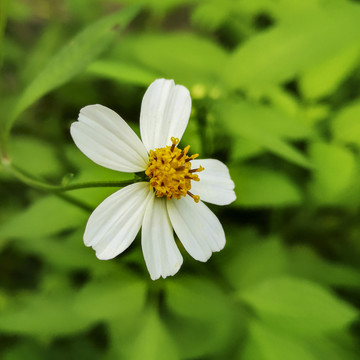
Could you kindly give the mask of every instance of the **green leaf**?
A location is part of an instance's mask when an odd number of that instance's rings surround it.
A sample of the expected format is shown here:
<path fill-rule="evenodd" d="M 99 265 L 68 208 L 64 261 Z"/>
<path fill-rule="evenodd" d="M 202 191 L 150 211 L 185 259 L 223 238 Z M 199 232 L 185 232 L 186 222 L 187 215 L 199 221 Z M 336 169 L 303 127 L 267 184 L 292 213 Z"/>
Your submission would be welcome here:
<path fill-rule="evenodd" d="M 118 272 L 110 277 L 107 273 L 107 279 L 102 279 L 94 280 L 86 284 L 77 295 L 74 304 L 75 311 L 93 322 L 104 320 L 119 319 L 124 322 L 126 318 L 130 320 L 140 315 L 145 302 L 146 288 L 144 282 L 124 272 Z"/>
<path fill-rule="evenodd" d="M 84 211 L 68 203 L 61 199 L 54 196 L 51 196 L 42 198 L 30 206 L 22 212 L 12 217 L 11 219 L 1 226 L 0 233 L 0 238 L 20 238 L 35 239 L 39 237 L 44 237 L 58 233 L 64 230 L 72 229 L 82 224 L 84 224 L 88 216 Z"/>
<path fill-rule="evenodd" d="M 306 346 L 302 342 L 295 338 L 292 338 L 287 335 L 277 332 L 272 329 L 267 327 L 259 321 L 252 321 L 250 328 L 250 334 L 247 342 L 245 345 L 244 354 L 239 358 L 243 360 L 278 360 L 282 359 L 301 360 L 315 360 L 317 359 Z"/>
<path fill-rule="evenodd" d="M 342 142 L 356 145 L 360 148 L 360 103 L 356 102 L 341 109 L 336 115 L 333 120 L 331 124 L 332 132 L 335 139 Z"/>
<path fill-rule="evenodd" d="M 25 171 L 34 175 L 42 176 L 58 174 L 61 170 L 61 166 L 59 164 L 54 147 L 47 143 L 39 139 L 25 136 L 17 136 L 12 138 L 9 151 L 11 155 L 12 162 Z"/>
<path fill-rule="evenodd" d="M 198 278 L 186 276 L 174 280 L 170 278 L 166 283 L 166 303 L 171 313 L 167 318 L 169 325 L 180 350 L 182 358 L 201 358 L 217 352 L 226 348 L 233 337 L 233 324 L 235 312 L 230 301 L 216 284 L 209 280 L 199 277 Z"/>
<path fill-rule="evenodd" d="M 21 360 L 26 358 L 28 360 L 46 360 L 45 351 L 41 347 L 41 346 L 34 341 L 32 342 L 28 340 L 24 340 L 18 342 L 11 348 L 5 352 L 2 358 L 4 360 Z"/>
<path fill-rule="evenodd" d="M 138 7 L 131 7 L 104 18 L 91 25 L 76 36 L 56 54 L 38 75 L 29 85 L 19 99 L 14 111 L 11 115 L 8 125 L 10 129 L 13 123 L 20 113 L 37 100 L 47 93 L 62 85 L 82 71 L 98 56 L 106 49 L 118 33 L 118 29 L 123 30 L 136 15 L 139 9 Z"/>
<path fill-rule="evenodd" d="M 339 201 L 343 200 L 346 193 L 350 186 L 355 181 L 356 167 L 355 158 L 352 152 L 344 147 L 337 145 L 318 142 L 311 144 L 309 151 L 310 156 L 315 168 L 313 175 L 313 181 L 310 189 L 315 200 L 321 204 L 328 204 L 339 203 Z"/>
<path fill-rule="evenodd" d="M 73 294 L 68 293 L 63 293 L 50 296 L 43 294 L 35 294 L 23 296 L 17 299 L 16 303 L 9 304 L 11 305 L 0 313 L 0 331 L 7 333 L 13 334 L 51 338 L 56 336 L 74 334 L 87 328 L 90 324 L 89 320 L 73 310 Z"/>
<path fill-rule="evenodd" d="M 125 358 L 135 360 L 175 360 L 180 359 L 175 343 L 154 307 L 148 307 L 142 317 L 142 321 L 136 337 L 128 347 Z"/>
<path fill-rule="evenodd" d="M 201 2 L 194 10 L 191 17 L 192 22 L 195 26 L 203 28 L 209 31 L 213 31 L 219 28 L 223 22 L 225 22 L 232 10 L 234 2 L 228 1 L 223 1 L 220 3 L 216 1 L 207 1 L 203 3 Z"/>
<path fill-rule="evenodd" d="M 322 63 L 308 69 L 300 79 L 299 86 L 302 93 L 305 97 L 312 99 L 322 97 L 329 95 L 337 89 L 338 87 L 357 65 L 360 53 L 360 47 L 358 43 L 349 45 L 349 47 L 342 49 L 331 57 L 327 59 Z"/>
<path fill-rule="evenodd" d="M 289 18 L 285 21 L 281 22 L 267 30 L 261 32 L 240 45 L 234 52 L 228 64 L 223 65 L 225 78 L 231 87 L 260 88 L 264 88 L 287 81 L 302 73 L 307 69 L 323 63 L 350 46 L 358 43 L 360 28 L 360 8 L 358 4 L 342 3 L 335 6 L 322 7 L 320 11 L 308 11 L 304 12 L 293 19 Z M 331 33 L 331 42 L 328 38 Z"/>
<path fill-rule="evenodd" d="M 147 86 L 160 76 L 155 72 L 153 72 L 136 65 L 119 61 L 109 60 L 99 60 L 94 62 L 87 68 L 87 72 L 93 75 L 98 76 L 102 78 L 106 78 L 124 83 L 127 83 L 136 85 Z"/>
<path fill-rule="evenodd" d="M 238 166 L 232 165 L 230 168 L 231 176 L 235 183 L 237 198 L 234 204 L 243 207 L 278 207 L 296 205 L 301 202 L 301 193 L 295 184 L 286 175 L 281 173 L 281 172 L 254 166 Z"/>
<path fill-rule="evenodd" d="M 314 283 L 304 280 L 288 277 L 272 278 L 240 294 L 240 297 L 252 307 L 262 321 L 274 327 L 299 336 L 309 337 L 328 333 L 349 326 L 351 322 L 355 320 L 359 313 L 350 305 L 341 300 L 324 288 Z"/>
<path fill-rule="evenodd" d="M 238 137 L 242 137 L 291 162 L 304 167 L 311 167 L 310 163 L 303 154 L 284 140 L 287 138 L 302 138 L 309 135 L 309 129 L 298 120 L 270 107 L 238 101 L 236 102 L 219 102 L 215 110 L 217 118 L 221 119 L 236 142 Z"/>
<path fill-rule="evenodd" d="M 350 334 L 342 333 L 336 333 L 331 337 L 318 337 L 310 339 L 307 342 L 309 347 L 316 356 L 317 359 L 336 360 L 357 360 L 359 353 L 358 339 L 356 338 L 352 341 Z M 350 341 L 343 341 L 343 337 L 344 339 L 350 338 Z"/>
<path fill-rule="evenodd" d="M 111 266 L 109 262 L 100 262 L 96 257 L 92 249 L 85 246 L 83 240 L 84 229 L 81 226 L 78 231 L 76 231 L 72 234 L 68 234 L 60 239 L 58 237 L 54 238 L 47 237 L 43 238 L 39 237 L 34 241 L 28 241 L 28 239 L 17 239 L 16 243 L 16 247 L 22 252 L 34 254 L 43 259 L 44 262 L 60 271 L 69 271 L 86 269 L 91 272 L 94 272 L 98 270 L 105 271 Z"/>
<path fill-rule="evenodd" d="M 231 285 L 238 290 L 244 290 L 274 277 L 281 275 L 286 271 L 287 263 L 287 255 L 279 239 L 275 237 L 265 239 L 252 235 L 242 233 L 234 240 L 234 234 L 230 235 L 232 240 L 240 242 L 241 246 L 234 250 L 234 249 L 228 254 L 226 260 L 221 265 L 221 270 Z M 244 237 L 248 237 L 250 241 L 242 245 Z"/>
<path fill-rule="evenodd" d="M 314 252 L 311 248 L 303 246 L 296 246 L 288 253 L 289 259 L 289 269 L 291 274 L 300 277 L 326 285 L 345 288 L 360 288 L 360 272 L 352 268 L 346 264 L 336 262 L 332 262 L 322 258 Z"/>
<path fill-rule="evenodd" d="M 180 33 L 148 33 L 134 36 L 130 36 L 123 40 L 119 47 L 115 51 L 113 55 L 116 61 L 125 59 L 129 63 L 141 64 L 145 68 L 169 78 L 174 79 L 178 83 L 191 87 L 200 83 L 209 86 L 218 86 L 222 79 L 219 75 L 221 69 L 227 56 L 224 50 L 213 42 L 207 39 L 191 33 L 178 32 Z"/>

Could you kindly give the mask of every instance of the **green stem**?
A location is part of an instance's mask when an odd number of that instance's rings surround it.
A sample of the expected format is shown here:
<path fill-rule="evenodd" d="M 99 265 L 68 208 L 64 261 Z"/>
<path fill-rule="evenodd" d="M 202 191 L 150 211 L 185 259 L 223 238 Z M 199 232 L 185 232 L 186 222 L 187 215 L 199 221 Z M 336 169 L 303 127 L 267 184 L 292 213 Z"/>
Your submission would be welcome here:
<path fill-rule="evenodd" d="M 132 184 L 139 180 L 133 179 L 125 181 L 101 181 L 87 182 L 65 185 L 55 185 L 49 184 L 39 180 L 35 179 L 19 168 L 11 164 L 4 164 L 17 179 L 34 188 L 41 190 L 57 193 L 73 190 L 85 188 L 104 187 L 123 187 Z"/>

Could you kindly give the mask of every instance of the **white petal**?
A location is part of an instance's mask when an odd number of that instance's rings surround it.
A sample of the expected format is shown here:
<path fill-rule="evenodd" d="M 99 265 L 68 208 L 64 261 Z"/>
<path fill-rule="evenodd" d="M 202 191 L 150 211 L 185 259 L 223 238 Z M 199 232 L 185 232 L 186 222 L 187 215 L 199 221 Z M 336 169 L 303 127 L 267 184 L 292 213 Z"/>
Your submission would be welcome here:
<path fill-rule="evenodd" d="M 225 235 L 221 224 L 213 212 L 202 202 L 196 203 L 191 197 L 187 196 L 178 200 L 174 199 L 167 202 L 167 206 L 170 219 L 176 233 L 185 248 L 190 255 L 197 260 L 202 261 L 207 261 L 213 252 L 221 250 L 225 245 Z"/>
<path fill-rule="evenodd" d="M 138 182 L 130 185 L 116 192 L 104 200 L 94 211 L 91 215 L 87 223 L 84 236 L 84 242 L 86 246 L 90 246 L 96 251 L 96 255 L 99 259 L 104 260 L 113 258 L 128 248 L 135 238 L 141 226 L 146 207 L 148 202 L 153 195 L 153 192 L 149 190 L 149 182 Z"/>
<path fill-rule="evenodd" d="M 107 107 L 100 105 L 90 105 L 81 109 L 78 120 L 71 125 L 70 131 L 73 139 L 78 148 L 88 157 L 96 163 L 107 168 L 124 172 L 133 172 L 142 171 L 146 168 L 148 160 L 148 155 L 146 150 L 140 139 L 123 119 L 116 113 Z"/>
<path fill-rule="evenodd" d="M 234 187 L 235 187 L 234 183 L 231 179 L 227 166 L 219 160 L 211 159 L 198 159 L 191 161 L 192 169 L 198 168 L 202 166 L 206 169 L 199 173 L 200 182 L 191 181 L 191 192 L 196 195 L 199 195 L 201 200 L 218 205 L 226 205 L 232 203 L 236 198 Z"/>
<path fill-rule="evenodd" d="M 164 278 L 171 276 L 178 272 L 182 264 L 183 260 L 179 250 L 174 240 L 173 231 L 167 212 L 166 205 L 166 199 L 161 199 L 154 196 L 149 202 L 146 209 L 143 222 L 142 231 L 142 248 L 146 264 L 152 280 L 156 280 L 161 276 Z"/>
<path fill-rule="evenodd" d="M 140 129 L 143 142 L 147 150 L 164 147 L 171 144 L 171 137 L 181 138 L 186 128 L 190 116 L 191 108 L 191 99 L 189 91 L 183 86 L 175 84 L 173 80 L 158 79 L 151 84 L 144 95 L 142 102 L 140 118 Z"/>

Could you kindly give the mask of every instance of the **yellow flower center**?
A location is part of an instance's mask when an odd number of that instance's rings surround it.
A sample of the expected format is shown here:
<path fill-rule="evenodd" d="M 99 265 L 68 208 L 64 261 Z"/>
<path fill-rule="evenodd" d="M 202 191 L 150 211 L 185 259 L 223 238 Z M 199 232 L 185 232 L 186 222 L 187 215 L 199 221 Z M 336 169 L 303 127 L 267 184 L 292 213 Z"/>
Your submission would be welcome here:
<path fill-rule="evenodd" d="M 201 198 L 197 195 L 195 195 L 190 192 L 191 186 L 191 180 L 196 181 L 200 180 L 196 173 L 205 170 L 202 166 L 196 169 L 191 169 L 191 160 L 195 159 L 199 154 L 195 154 L 190 156 L 187 155 L 190 147 L 189 145 L 182 150 L 177 147 L 179 139 L 172 137 L 171 140 L 173 145 L 162 148 L 158 148 L 154 150 L 150 150 L 149 161 L 145 174 L 150 178 L 150 189 L 155 189 L 155 193 L 157 197 L 162 197 L 166 196 L 168 200 L 174 198 L 179 199 L 183 196 L 190 195 L 197 204 Z"/>

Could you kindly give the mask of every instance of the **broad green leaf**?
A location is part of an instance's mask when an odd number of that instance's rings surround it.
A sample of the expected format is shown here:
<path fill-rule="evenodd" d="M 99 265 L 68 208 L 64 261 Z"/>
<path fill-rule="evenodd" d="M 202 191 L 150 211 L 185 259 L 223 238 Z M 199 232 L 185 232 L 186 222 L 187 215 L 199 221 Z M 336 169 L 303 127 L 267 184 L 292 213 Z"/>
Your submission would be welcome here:
<path fill-rule="evenodd" d="M 94 62 L 87 68 L 87 72 L 91 74 L 102 78 L 106 78 L 117 81 L 137 85 L 147 86 L 151 83 L 157 78 L 160 77 L 156 72 L 153 72 L 136 65 L 119 61 L 109 60 L 98 60 Z"/>
<path fill-rule="evenodd" d="M 313 181 L 311 185 L 311 191 L 315 200 L 321 204 L 330 204 L 337 203 L 343 199 L 350 186 L 353 183 L 356 172 L 356 166 L 354 154 L 347 148 L 337 145 L 318 142 L 311 144 L 309 152 L 311 160 L 314 164 L 315 170 L 313 174 Z"/>
<path fill-rule="evenodd" d="M 287 265 L 287 256 L 286 252 L 278 238 L 274 238 L 263 239 L 261 238 L 253 239 L 248 243 L 232 251 L 221 265 L 221 269 L 228 281 L 235 289 L 244 290 L 277 276 L 285 274 Z M 242 241 L 247 234 L 240 233 L 238 239 L 234 239 L 234 234 L 230 234 L 232 241 Z"/>
<path fill-rule="evenodd" d="M 77 295 L 74 301 L 74 309 L 78 313 L 94 322 L 113 319 L 118 319 L 124 322 L 128 319 L 130 321 L 140 315 L 145 303 L 146 289 L 144 282 L 128 274 L 124 271 L 116 274 L 107 275 L 108 279 L 96 279 L 86 284 Z"/>
<path fill-rule="evenodd" d="M 176 83 L 182 84 L 190 88 L 195 85 L 202 84 L 207 88 L 213 86 L 221 87 L 221 78 L 219 74 L 227 56 L 224 50 L 213 42 L 203 37 L 190 33 L 178 32 L 180 33 L 150 33 L 124 38 L 121 44 L 114 51 L 113 57 L 117 60 L 125 59 L 128 62 L 139 64 L 144 68 L 161 75 L 175 80 Z"/>
<path fill-rule="evenodd" d="M 42 96 L 63 84 L 85 69 L 101 52 L 105 50 L 117 34 L 118 30 L 123 30 L 136 15 L 139 9 L 138 7 L 130 7 L 126 9 L 111 15 L 96 22 L 88 27 L 76 36 L 56 54 L 37 76 L 29 85 L 19 99 L 14 111 L 11 116 L 8 126 L 10 127 L 19 114 Z"/>
<path fill-rule="evenodd" d="M 58 22 L 50 22 L 43 30 L 36 42 L 31 48 L 27 56 L 27 60 L 24 64 L 24 66 L 21 70 L 20 77 L 23 83 L 27 84 L 34 79 L 34 75 L 39 74 L 46 65 L 48 61 L 53 55 L 57 50 L 63 46 L 63 41 L 64 31 L 66 31 L 60 21 Z"/>
<path fill-rule="evenodd" d="M 223 66 L 225 78 L 231 87 L 256 88 L 263 88 L 288 81 L 308 69 L 325 62 L 336 54 L 357 43 L 360 32 L 360 5 L 352 3 L 343 3 L 339 6 L 329 6 L 319 11 L 305 12 L 290 21 L 284 21 L 252 37 L 235 50 L 228 64 Z M 331 42 L 328 35 L 331 34 Z"/>
<path fill-rule="evenodd" d="M 231 155 L 232 159 L 240 161 L 250 158 L 258 156 L 262 154 L 266 151 L 262 146 L 252 141 L 247 139 L 240 136 L 239 135 L 236 139 L 236 140 L 232 146 L 231 153 Z"/>
<path fill-rule="evenodd" d="M 355 102 L 341 109 L 336 115 L 333 120 L 331 124 L 332 132 L 335 139 L 347 143 L 354 144 L 360 147 L 360 102 Z"/>
<path fill-rule="evenodd" d="M 271 106 L 258 103 L 242 101 L 237 101 L 234 111 L 236 111 L 238 115 L 238 119 L 236 121 L 234 117 L 230 117 L 230 121 L 229 126 L 242 128 L 239 122 L 247 122 L 249 126 L 250 126 L 269 135 L 270 134 L 283 138 L 295 140 L 303 139 L 309 137 L 310 133 L 310 129 L 307 125 L 303 123 L 301 119 L 295 116 L 289 116 L 286 112 L 278 110 L 277 108 Z"/>
<path fill-rule="evenodd" d="M 259 321 L 253 320 L 250 327 L 250 333 L 243 353 L 239 358 L 243 360 L 278 360 L 282 359 L 301 360 L 315 360 L 317 359 L 305 345 L 305 344 L 295 338 L 290 337 L 289 335 L 274 331 L 273 329 L 267 327 Z"/>
<path fill-rule="evenodd" d="M 180 350 L 182 358 L 198 358 L 215 353 L 227 347 L 232 338 L 233 332 L 233 323 L 235 314 L 235 310 L 229 300 L 218 286 L 213 282 L 201 277 L 192 277 L 187 276 L 177 279 L 172 279 L 166 282 L 166 302 L 170 313 L 167 317 L 168 323 Z"/>
<path fill-rule="evenodd" d="M 56 336 L 75 334 L 89 327 L 90 323 L 89 319 L 79 314 L 73 310 L 73 294 L 62 293 L 50 296 L 42 294 L 31 294 L 18 298 L 16 302 L 10 304 L 5 310 L 0 313 L 0 331 L 5 333 L 21 335 L 45 337 L 50 339 Z"/>
<path fill-rule="evenodd" d="M 344 288 L 353 288 L 360 289 L 360 272 L 352 268 L 346 264 L 343 263 L 326 260 L 317 255 L 310 247 L 300 246 L 296 246 L 288 253 L 289 259 L 289 269 L 291 274 L 317 282 L 326 285 Z"/>
<path fill-rule="evenodd" d="M 302 153 L 284 140 L 287 138 L 304 137 L 308 135 L 309 131 L 305 125 L 301 124 L 298 120 L 269 107 L 238 101 L 239 102 L 228 102 L 217 103 L 216 112 L 216 116 L 224 125 L 236 141 L 238 137 L 242 137 L 287 160 L 303 167 L 311 167 L 310 163 Z"/>
<path fill-rule="evenodd" d="M 281 173 L 281 172 L 254 166 L 236 166 L 234 165 L 230 167 L 232 178 L 235 183 L 237 198 L 234 204 L 243 207 L 278 207 L 296 205 L 300 203 L 302 198 L 301 194 L 297 186 L 286 175 Z"/>
<path fill-rule="evenodd" d="M 17 136 L 12 138 L 9 151 L 11 155 L 12 162 L 28 173 L 38 176 L 42 176 L 58 174 L 61 170 L 61 167 L 54 147 L 42 140 L 30 137 L 21 136 Z"/>
<path fill-rule="evenodd" d="M 180 359 L 174 340 L 154 307 L 148 307 L 144 313 L 138 331 L 137 336 L 133 339 L 132 343 L 127 346 L 126 356 L 123 358 L 135 360 L 175 360 Z"/>
<path fill-rule="evenodd" d="M 345 328 L 358 317 L 358 311 L 350 305 L 339 299 L 333 294 L 326 289 L 314 283 L 304 280 L 284 276 L 271 279 L 258 285 L 244 292 L 239 294 L 242 300 L 246 302 L 251 306 L 262 321 L 272 326 L 298 336 L 309 337 L 328 333 Z"/>
<path fill-rule="evenodd" d="M 351 72 L 358 64 L 358 62 L 360 55 L 360 46 L 357 42 L 356 44 L 352 44 L 347 48 L 343 49 L 326 60 L 322 63 L 308 69 L 300 79 L 299 85 L 302 93 L 306 97 L 312 99 L 326 96 L 331 94 Z"/>
<path fill-rule="evenodd" d="M 54 196 L 48 196 L 37 201 L 22 212 L 14 216 L 1 226 L 0 231 L 0 238 L 20 238 L 35 239 L 39 237 L 44 237 L 56 234 L 62 231 L 72 229 L 85 223 L 88 216 L 88 214 L 82 210 L 68 203 L 61 199 Z"/>

